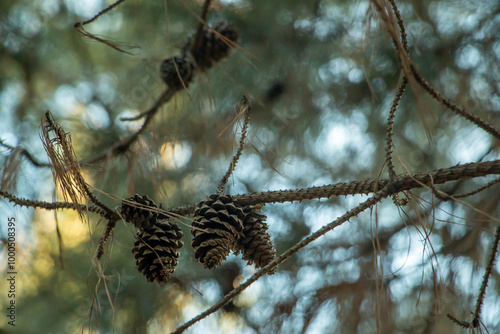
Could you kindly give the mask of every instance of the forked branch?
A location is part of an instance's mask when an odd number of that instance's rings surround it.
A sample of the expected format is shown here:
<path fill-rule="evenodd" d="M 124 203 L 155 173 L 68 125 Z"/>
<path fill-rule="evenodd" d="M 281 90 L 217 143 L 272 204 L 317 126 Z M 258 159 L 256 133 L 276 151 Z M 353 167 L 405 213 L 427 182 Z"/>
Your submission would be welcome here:
<path fill-rule="evenodd" d="M 382 200 L 384 198 L 391 194 L 390 185 L 387 185 L 376 193 L 370 198 L 349 211 L 339 218 L 332 222 L 324 226 L 290 248 L 279 256 L 273 261 L 264 267 L 243 283 L 224 296 L 221 300 L 211 307 L 194 318 L 182 325 L 172 332 L 172 334 L 179 334 L 183 332 L 188 328 L 197 322 L 216 312 L 258 279 L 288 259 L 293 255 L 328 232 L 341 225 L 345 222 L 355 217 L 365 210 L 371 207 Z"/>

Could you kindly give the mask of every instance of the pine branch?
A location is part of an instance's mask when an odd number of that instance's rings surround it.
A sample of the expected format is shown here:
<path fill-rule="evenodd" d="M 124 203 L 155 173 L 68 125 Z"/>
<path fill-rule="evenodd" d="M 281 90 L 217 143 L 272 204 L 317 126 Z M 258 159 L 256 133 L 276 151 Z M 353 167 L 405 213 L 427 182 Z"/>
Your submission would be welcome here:
<path fill-rule="evenodd" d="M 95 213 L 101 216 L 105 216 L 106 212 L 102 208 L 95 206 L 89 206 L 81 204 L 77 204 L 69 202 L 47 202 L 31 200 L 17 197 L 7 192 L 0 190 L 0 196 L 4 197 L 13 203 L 17 205 L 35 208 L 39 208 L 47 210 L 68 209 L 79 211 L 83 211 Z"/>
<path fill-rule="evenodd" d="M 247 133 L 251 111 L 252 107 L 250 102 L 246 96 L 243 96 L 241 101 L 240 113 L 244 111 L 244 116 L 243 127 L 240 139 L 238 148 L 236 153 L 233 157 L 229 167 L 226 173 L 220 182 L 217 188 L 216 193 L 220 195 L 222 194 L 229 178 L 233 172 L 236 165 L 242 153 Z"/>
<path fill-rule="evenodd" d="M 479 327 L 481 311 L 484 300 L 486 294 L 486 290 L 488 283 L 490 277 L 493 269 L 500 239 L 500 226 L 498 226 L 495 235 L 495 240 L 494 240 L 489 259 L 485 272 L 478 296 L 475 309 L 474 316 L 472 322 L 472 326 L 475 328 Z"/>
<path fill-rule="evenodd" d="M 395 16 L 396 16 L 400 30 L 401 38 L 403 42 L 400 41 L 395 28 L 393 28 L 394 21 L 389 11 L 385 11 L 385 5 L 379 0 L 371 0 L 380 15 L 381 19 L 385 22 L 388 28 L 388 31 L 400 55 L 403 69 L 408 78 L 416 81 L 426 91 L 441 104 L 457 115 L 469 121 L 494 137 L 500 140 L 500 133 L 493 127 L 479 117 L 472 115 L 464 109 L 459 107 L 443 96 L 428 82 L 425 80 L 416 68 L 411 59 L 406 38 L 406 33 L 404 29 L 404 24 L 400 13 L 394 0 L 388 0 L 391 4 Z"/>
<path fill-rule="evenodd" d="M 341 225 L 345 222 L 355 217 L 365 210 L 371 207 L 392 193 L 392 187 L 388 184 L 370 198 L 349 211 L 341 217 L 330 223 L 324 226 L 312 234 L 290 248 L 270 263 L 261 269 L 245 282 L 227 294 L 217 303 L 202 313 L 180 326 L 171 333 L 174 334 L 179 334 L 183 332 L 188 328 L 197 322 L 216 312 L 238 295 L 249 286 L 262 276 L 266 274 L 291 257 L 291 256 L 299 251 L 328 232 Z"/>
<path fill-rule="evenodd" d="M 393 124 L 395 116 L 396 111 L 399 103 L 406 88 L 408 82 L 407 78 L 403 74 L 402 80 L 399 86 L 391 107 L 388 118 L 387 127 L 386 146 L 385 150 L 386 154 L 386 164 L 389 170 L 389 176 L 392 180 L 396 175 L 392 158 L 393 149 L 394 145 L 393 140 Z"/>
<path fill-rule="evenodd" d="M 272 203 L 281 203 L 308 200 L 338 196 L 374 193 L 382 189 L 386 186 L 392 183 L 390 179 L 375 180 L 369 179 L 362 181 L 355 181 L 338 183 L 324 186 L 285 190 L 258 192 L 232 196 L 233 200 L 244 206 Z M 395 189 L 394 194 L 403 191 L 419 188 L 426 186 L 430 187 L 434 184 L 442 184 L 448 182 L 462 180 L 496 174 L 500 174 L 500 160 L 465 164 L 436 170 L 429 172 L 411 174 L 403 174 L 398 176 L 393 180 L 392 185 Z M 194 212 L 196 205 L 188 205 L 175 208 L 167 209 L 167 213 L 187 216 Z"/>

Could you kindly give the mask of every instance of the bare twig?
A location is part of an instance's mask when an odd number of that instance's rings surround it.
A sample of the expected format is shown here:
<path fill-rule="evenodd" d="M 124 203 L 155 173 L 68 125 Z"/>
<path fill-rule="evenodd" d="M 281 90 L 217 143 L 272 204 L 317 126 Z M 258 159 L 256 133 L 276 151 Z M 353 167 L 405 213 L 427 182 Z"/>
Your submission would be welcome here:
<path fill-rule="evenodd" d="M 403 69 L 409 79 L 413 80 L 413 79 L 441 104 L 445 106 L 455 114 L 466 119 L 494 137 L 500 140 L 500 133 L 493 127 L 479 117 L 472 115 L 464 109 L 459 107 L 443 96 L 428 82 L 421 75 L 411 60 L 406 38 L 406 34 L 400 12 L 397 8 L 395 1 L 389 0 L 391 4 L 395 16 L 396 16 L 400 31 L 402 42 L 399 40 L 395 29 L 391 29 L 394 21 L 389 12 L 385 11 L 385 6 L 378 0 L 372 0 L 381 17 L 388 26 L 388 31 L 396 46 L 399 51 Z"/>
<path fill-rule="evenodd" d="M 416 80 L 426 91 L 440 103 L 447 107 L 450 110 L 457 115 L 462 117 L 474 124 L 497 139 L 500 139 L 500 133 L 496 129 L 486 122 L 479 117 L 473 115 L 468 112 L 464 109 L 459 107 L 446 98 L 436 91 L 436 89 L 422 77 L 413 64 L 412 63 L 411 70 L 413 75 Z"/>
<path fill-rule="evenodd" d="M 451 314 L 447 314 L 447 316 L 452 322 L 461 327 L 466 329 L 471 328 L 471 326 L 467 321 L 463 321 L 459 320 L 456 318 Z"/>
<path fill-rule="evenodd" d="M 486 295 L 486 290 L 488 283 L 490 277 L 493 269 L 500 239 L 500 226 L 498 226 L 495 235 L 495 240 L 494 240 L 489 259 L 485 272 L 476 303 L 474 315 L 472 322 L 472 327 L 477 328 L 480 323 L 480 319 L 481 311 L 485 295 Z"/>
<path fill-rule="evenodd" d="M 16 149 L 20 151 L 20 154 L 24 156 L 31 163 L 36 167 L 50 167 L 50 164 L 46 163 L 39 162 L 38 160 L 34 158 L 32 154 L 25 149 L 21 147 L 14 147 L 4 143 L 3 140 L 0 140 L 0 145 L 12 151 Z"/>
<path fill-rule="evenodd" d="M 406 88 L 408 82 L 407 78 L 403 75 L 402 80 L 399 86 L 396 94 L 393 101 L 388 118 L 387 128 L 386 145 L 385 151 L 386 153 L 386 164 L 389 170 L 389 176 L 392 180 L 396 175 L 392 158 L 393 146 L 394 146 L 393 139 L 393 124 L 397 108 L 403 94 Z"/>
<path fill-rule="evenodd" d="M 211 1 L 212 0 L 205 0 L 204 5 L 203 3 L 202 11 L 199 17 L 198 18 L 199 23 L 197 29 L 194 39 L 193 49 L 192 50 L 193 54 L 195 54 L 200 49 L 200 45 L 201 45 L 204 27 L 206 24 L 206 19 Z"/>
<path fill-rule="evenodd" d="M 244 146 L 248 128 L 251 111 L 252 107 L 250 102 L 246 96 L 243 96 L 240 102 L 241 103 L 240 108 L 240 113 L 244 112 L 243 128 L 240 139 L 238 148 L 236 153 L 233 157 L 229 167 L 226 173 L 218 185 L 216 193 L 220 195 L 223 193 L 225 185 L 226 185 L 228 180 L 230 176 L 233 172 L 236 165 L 241 155 Z"/>
<path fill-rule="evenodd" d="M 370 198 L 349 211 L 339 218 L 332 222 L 324 226 L 287 250 L 273 261 L 261 269 L 245 282 L 227 294 L 217 303 L 208 309 L 179 327 L 171 333 L 174 334 L 179 334 L 183 332 L 188 328 L 197 322 L 216 312 L 258 279 L 288 259 L 293 255 L 315 240 L 352 218 L 355 217 L 365 210 L 371 207 L 389 195 L 391 191 L 389 188 L 393 188 L 388 185 L 376 193 Z"/>
<path fill-rule="evenodd" d="M 452 196 L 455 198 L 465 198 L 476 194 L 498 183 L 500 183 L 500 178 L 498 178 L 494 180 L 489 182 L 485 185 L 473 191 L 467 193 L 455 195 Z"/>
<path fill-rule="evenodd" d="M 104 230 L 103 234 L 99 240 L 98 246 L 96 254 L 96 259 L 99 261 L 104 253 L 104 245 L 111 235 L 118 219 L 116 218 L 118 217 L 114 217 L 110 219 L 109 219 L 107 224 Z"/>
<path fill-rule="evenodd" d="M 146 116 L 144 123 L 138 131 L 129 137 L 125 139 L 114 144 L 110 147 L 92 157 L 83 160 L 82 163 L 87 164 L 92 164 L 100 161 L 107 158 L 111 158 L 117 155 L 127 152 L 130 147 L 145 130 L 147 126 L 150 122 L 158 110 L 162 105 L 170 100 L 173 95 L 173 90 L 167 89 L 157 100 L 151 108 L 141 114 L 142 115 Z"/>
<path fill-rule="evenodd" d="M 110 5 L 90 19 L 87 20 L 83 22 L 76 22 L 74 25 L 75 28 L 88 24 L 94 21 L 101 16 L 106 13 L 115 8 L 120 4 L 126 0 L 117 0 L 117 1 Z"/>

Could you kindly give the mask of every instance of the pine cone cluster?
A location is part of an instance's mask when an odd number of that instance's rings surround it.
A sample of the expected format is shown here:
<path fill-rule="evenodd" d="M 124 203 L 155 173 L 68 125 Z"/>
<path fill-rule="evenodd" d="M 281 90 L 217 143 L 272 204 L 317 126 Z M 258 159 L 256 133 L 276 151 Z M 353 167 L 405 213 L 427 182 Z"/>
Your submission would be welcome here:
<path fill-rule="evenodd" d="M 183 236 L 181 229 L 174 223 L 169 220 L 153 225 L 146 229 L 141 229 L 136 233 L 134 247 L 131 252 L 135 255 L 137 269 L 147 278 L 148 282 L 156 281 L 160 284 L 166 282 L 171 276 L 174 271 L 177 264 L 179 255 L 178 251 L 183 245 L 181 239 Z"/>
<path fill-rule="evenodd" d="M 171 89 L 178 90 L 188 86 L 192 79 L 193 78 L 194 66 L 189 57 L 185 56 L 180 56 L 176 55 L 171 57 L 164 60 L 161 65 L 160 70 L 160 75 L 162 79 Z"/>
<path fill-rule="evenodd" d="M 246 207 L 244 211 L 245 216 L 243 222 L 243 232 L 244 236 L 237 242 L 237 250 L 242 252 L 243 258 L 250 265 L 255 262 L 255 268 L 262 268 L 274 260 L 276 256 L 276 250 L 268 232 L 267 233 L 268 225 L 265 221 L 267 218 L 265 215 L 257 213 L 255 208 Z M 275 273 L 276 268 L 268 273 L 270 275 Z"/>
<path fill-rule="evenodd" d="M 204 27 L 202 38 L 198 46 L 193 45 L 194 43 L 194 37 L 191 37 L 182 48 L 185 55 L 190 52 L 199 70 L 204 71 L 210 68 L 214 64 L 226 57 L 227 57 L 231 48 L 231 44 L 236 42 L 238 38 L 238 34 L 231 25 L 223 23 L 218 23 L 212 28 Z"/>
<path fill-rule="evenodd" d="M 204 201 L 199 204 L 194 214 L 192 226 L 192 246 L 195 252 L 195 258 L 201 263 L 203 263 L 205 268 L 212 269 L 220 265 L 226 258 L 230 251 L 235 249 L 237 242 L 242 236 L 244 212 L 239 206 L 235 204 L 230 196 L 214 194 Z"/>
<path fill-rule="evenodd" d="M 135 206 L 126 202 L 122 202 L 121 209 L 121 214 L 124 219 L 128 222 L 134 224 L 137 228 L 142 229 L 146 229 L 156 224 L 158 216 L 158 214 L 147 209 L 143 205 L 151 207 L 157 208 L 157 205 L 150 199 L 146 195 L 142 196 L 137 194 L 133 196 L 126 199 L 127 201 L 132 202 L 138 203 L 140 205 Z"/>

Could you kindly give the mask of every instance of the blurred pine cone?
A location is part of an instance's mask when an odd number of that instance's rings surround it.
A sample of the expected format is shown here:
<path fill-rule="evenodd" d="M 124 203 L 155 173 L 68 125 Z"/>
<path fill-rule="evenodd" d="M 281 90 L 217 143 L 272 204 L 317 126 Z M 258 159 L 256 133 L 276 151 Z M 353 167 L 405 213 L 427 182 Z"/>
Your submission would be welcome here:
<path fill-rule="evenodd" d="M 268 224 L 264 222 L 267 218 L 265 215 L 257 213 L 255 208 L 248 207 L 243 209 L 245 216 L 243 222 L 243 231 L 244 237 L 239 240 L 236 247 L 238 251 L 242 251 L 243 258 L 250 265 L 254 263 L 256 268 L 262 268 L 274 260 L 276 256 L 276 250 L 268 232 L 267 233 Z M 276 272 L 276 268 L 273 270 L 268 273 L 270 276 Z"/>
<path fill-rule="evenodd" d="M 160 70 L 160 75 L 162 79 L 171 89 L 178 90 L 188 86 L 192 79 L 193 75 L 194 66 L 187 56 L 180 56 L 176 55 L 169 58 L 165 59 L 161 65 Z"/>
<path fill-rule="evenodd" d="M 138 228 L 142 229 L 146 229 L 157 223 L 158 214 L 155 212 L 153 212 L 143 207 L 145 205 L 151 207 L 157 208 L 157 205 L 150 199 L 146 196 L 135 194 L 135 195 L 126 199 L 126 200 L 131 202 L 135 202 L 142 205 L 133 206 L 133 205 L 122 201 L 121 210 L 121 214 L 124 219 L 128 222 L 134 224 Z"/>
<path fill-rule="evenodd" d="M 156 281 L 161 284 L 167 281 L 171 276 L 174 271 L 177 264 L 179 255 L 178 251 L 183 245 L 181 239 L 183 236 L 181 229 L 173 222 L 167 220 L 152 226 L 144 230 L 139 230 L 136 235 L 134 246 L 132 252 L 135 256 L 137 269 L 147 278 L 148 282 Z"/>
<path fill-rule="evenodd" d="M 238 38 L 238 34 L 231 25 L 224 23 L 218 23 L 212 28 L 204 27 L 202 37 L 198 46 L 194 46 L 194 36 L 191 36 L 182 48 L 183 52 L 186 54 L 191 53 L 197 66 L 200 71 L 205 71 L 222 59 L 228 55 L 231 48 L 231 44 L 236 43 Z"/>
<path fill-rule="evenodd" d="M 234 203 L 231 197 L 226 195 L 214 195 L 210 196 L 207 200 L 200 203 L 195 211 L 191 230 L 193 237 L 192 243 L 197 261 L 204 264 L 205 268 L 212 269 L 217 267 L 225 260 L 227 255 L 235 248 L 237 240 L 241 237 L 243 228 L 242 221 L 244 214 L 242 209 Z"/>

